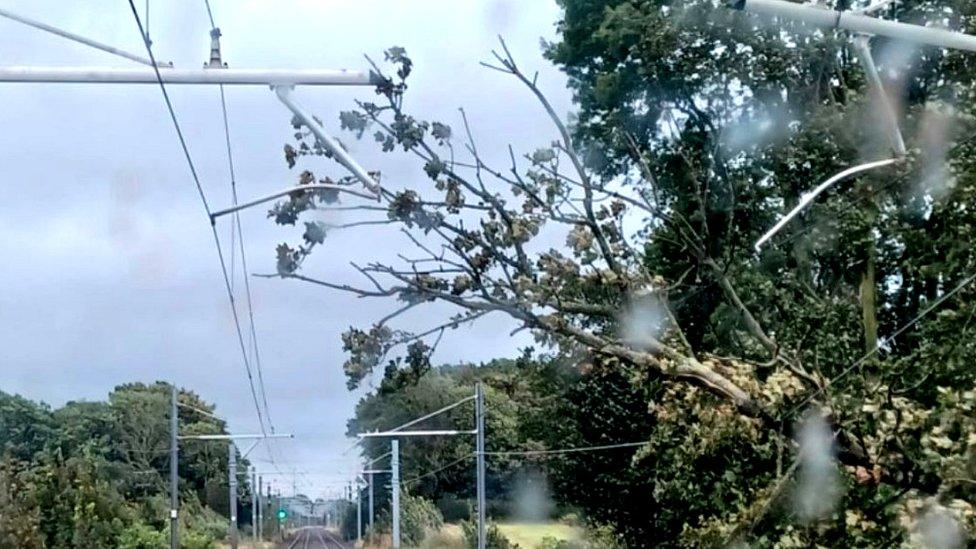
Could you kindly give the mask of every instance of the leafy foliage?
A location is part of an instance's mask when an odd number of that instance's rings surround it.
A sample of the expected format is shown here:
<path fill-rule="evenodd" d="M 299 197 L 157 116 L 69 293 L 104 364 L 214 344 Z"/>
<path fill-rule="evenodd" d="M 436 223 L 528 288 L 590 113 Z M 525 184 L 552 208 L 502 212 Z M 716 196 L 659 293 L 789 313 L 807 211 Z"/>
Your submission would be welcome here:
<path fill-rule="evenodd" d="M 357 268 L 367 281 L 361 288 L 300 277 L 364 297 L 399 300 L 398 309 L 368 329 L 352 329 L 346 337 L 350 387 L 368 379 L 394 349 L 421 340 L 431 342 L 423 364 L 445 332 L 490 313 L 502 313 L 533 333 L 544 351 L 576 362 L 585 375 L 566 391 L 564 441 L 596 442 L 616 436 L 647 437 L 647 447 L 631 459 L 575 456 L 554 462 L 579 486 L 562 486 L 561 493 L 600 521 L 611 521 L 631 546 L 652 537 L 665 547 L 721 544 L 875 546 L 910 540 L 925 509 L 939 504 L 972 530 L 976 450 L 966 418 L 976 383 L 972 275 L 976 266 L 972 237 L 976 226 L 976 153 L 972 138 L 976 92 L 972 65 L 964 53 L 905 48 L 877 38 L 872 45 L 888 92 L 899 105 L 908 154 L 891 167 L 835 186 L 758 253 L 752 246 L 776 218 L 816 184 L 861 160 L 892 155 L 847 34 L 734 12 L 715 1 L 564 0 L 559 42 L 547 46 L 547 56 L 568 74 L 580 110 L 570 127 L 558 118 L 533 77 L 527 75 L 503 45 L 489 66 L 520 81 L 552 118 L 555 140 L 498 168 L 485 160 L 465 124 L 467 161 L 457 160 L 457 135 L 445 123 L 422 120 L 402 107 L 412 63 L 399 47 L 386 53 L 395 74 L 377 88 L 379 102 L 358 103 L 355 132 L 371 131 L 383 150 L 415 154 L 428 185 L 374 190 L 388 223 L 400 227 L 417 251 L 398 265 L 373 262 Z M 788 504 L 797 450 L 791 427 L 811 402 L 828 413 L 847 490 L 838 510 L 818 524 L 799 525 Z M 915 0 L 897 3 L 885 16 L 969 30 L 976 28 L 976 15 L 970 2 Z M 428 328 L 410 332 L 391 327 L 400 312 L 432 302 L 454 306 L 458 314 Z M 642 303 L 659 304 L 633 339 L 627 320 Z M 383 379 L 395 380 L 404 363 L 393 360 Z M 294 197 L 280 207 L 309 209 Z M 562 235 L 565 246 L 549 247 L 552 235 Z"/>
<path fill-rule="evenodd" d="M 0 392 L 0 547 L 119 547 L 142 548 L 168 547 L 168 513 L 167 492 L 169 429 L 169 386 L 160 382 L 152 385 L 137 383 L 116 387 L 105 402 L 71 402 L 55 410 L 19 397 Z M 204 549 L 226 534 L 226 521 L 200 503 L 207 501 L 208 487 L 221 487 L 219 501 L 226 513 L 227 448 L 186 442 L 181 450 L 180 476 L 182 545 Z M 190 391 L 180 392 L 179 422 L 183 433 L 226 433 L 225 424 L 211 416 L 213 408 Z M 247 489 L 242 475 L 239 485 Z"/>

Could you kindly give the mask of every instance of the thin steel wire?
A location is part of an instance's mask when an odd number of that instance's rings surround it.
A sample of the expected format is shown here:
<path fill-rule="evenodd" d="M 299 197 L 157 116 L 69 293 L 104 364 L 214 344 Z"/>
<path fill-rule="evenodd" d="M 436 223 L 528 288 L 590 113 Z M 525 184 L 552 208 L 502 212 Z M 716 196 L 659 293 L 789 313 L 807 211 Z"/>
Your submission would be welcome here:
<path fill-rule="evenodd" d="M 606 445 L 546 450 L 505 451 L 485 452 L 485 455 L 505 456 L 514 455 L 534 456 L 535 455 L 552 455 L 596 451 L 600 451 L 623 448 L 636 447 L 646 445 L 648 441 L 641 441 L 637 442 L 632 442 Z"/>
<path fill-rule="evenodd" d="M 790 409 L 788 416 L 792 415 L 807 404 L 817 396 L 822 394 L 825 390 L 882 350 L 899 336 L 919 322 L 943 303 L 971 283 L 976 279 L 976 272 L 964 279 L 951 290 L 938 298 L 922 311 L 909 321 L 883 340 L 871 350 L 867 352 L 834 377 L 829 380 L 821 387 L 809 395 L 797 405 Z"/>
<path fill-rule="evenodd" d="M 239 214 L 235 214 L 234 223 L 237 229 L 237 239 L 242 267 L 242 277 L 244 283 L 250 334 L 254 363 L 258 379 L 259 392 L 263 402 L 265 414 L 271 432 L 275 434 L 275 429 L 267 399 L 263 377 L 263 370 L 260 355 L 260 349 L 256 332 L 252 294 L 249 282 L 249 273 L 246 260 L 244 238 Z M 231 182 L 233 204 L 238 205 L 238 195 L 236 187 L 236 175 L 232 150 L 224 86 L 220 85 L 219 87 L 226 148 Z"/>
<path fill-rule="evenodd" d="M 165 85 L 162 79 L 149 41 L 145 33 L 144 28 L 133 0 L 129 0 L 129 4 L 149 56 L 168 111 L 172 121 L 202 204 L 209 220 L 211 210 L 202 187 L 196 168 L 191 156 L 183 133 Z M 222 274 L 230 303 L 240 348 L 251 393 L 262 434 L 266 434 L 263 415 L 258 400 L 250 365 L 248 359 L 234 297 L 230 285 L 227 268 L 219 238 L 215 225 L 211 223 L 212 234 L 217 251 Z"/>

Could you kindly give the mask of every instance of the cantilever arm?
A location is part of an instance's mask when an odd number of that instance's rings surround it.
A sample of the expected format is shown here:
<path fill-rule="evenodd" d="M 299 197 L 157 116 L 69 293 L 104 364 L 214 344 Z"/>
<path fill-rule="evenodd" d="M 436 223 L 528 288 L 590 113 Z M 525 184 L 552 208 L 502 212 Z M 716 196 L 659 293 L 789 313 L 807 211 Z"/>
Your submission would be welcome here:
<path fill-rule="evenodd" d="M 866 35 L 858 35 L 853 40 L 854 46 L 867 80 L 868 86 L 875 98 L 879 103 L 882 116 L 891 146 L 896 156 L 904 157 L 907 153 L 903 138 L 898 125 L 897 116 L 889 98 L 884 89 L 870 49 L 870 37 Z"/>
<path fill-rule="evenodd" d="M 332 190 L 349 194 L 359 197 L 371 200 L 375 200 L 376 196 L 357 191 L 340 185 L 315 183 L 313 184 L 300 185 L 279 191 L 247 202 L 212 212 L 210 216 L 213 223 L 217 218 L 227 214 L 232 213 L 257 205 L 297 192 L 316 190 Z"/>
<path fill-rule="evenodd" d="M 883 86 L 872 56 L 869 45 L 870 37 L 866 35 L 859 35 L 854 38 L 853 43 L 872 94 L 879 103 L 883 120 L 890 145 L 894 153 L 895 158 L 862 164 L 847 169 L 833 176 L 822 183 L 811 192 L 803 196 L 795 208 L 783 217 L 755 243 L 755 248 L 758 252 L 762 245 L 770 239 L 784 226 L 820 194 L 832 185 L 849 177 L 865 171 L 890 165 L 900 161 L 906 156 L 907 152 L 902 135 L 899 128 L 895 111 Z"/>
<path fill-rule="evenodd" d="M 894 164 L 902 160 L 901 158 L 892 158 L 858 165 L 847 169 L 833 176 L 822 183 L 812 191 L 802 196 L 799 202 L 789 213 L 784 216 L 768 231 L 756 242 L 755 247 L 756 251 L 760 251 L 761 246 L 770 239 L 792 219 L 797 215 L 811 202 L 820 194 L 832 185 L 849 177 L 866 171 Z"/>
<path fill-rule="evenodd" d="M 358 178 L 370 192 L 374 193 L 376 199 L 380 197 L 381 187 L 339 144 L 336 140 L 327 134 L 321 124 L 317 121 L 291 98 L 292 85 L 276 85 L 272 87 L 280 100 L 315 136 L 320 144 L 331 152 L 337 161 Z"/>

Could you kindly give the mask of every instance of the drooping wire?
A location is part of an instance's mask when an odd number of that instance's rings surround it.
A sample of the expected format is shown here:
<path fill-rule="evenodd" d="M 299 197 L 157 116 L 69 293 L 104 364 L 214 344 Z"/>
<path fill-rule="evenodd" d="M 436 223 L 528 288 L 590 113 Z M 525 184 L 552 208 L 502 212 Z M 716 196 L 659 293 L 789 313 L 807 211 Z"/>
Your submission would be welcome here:
<path fill-rule="evenodd" d="M 829 380 L 791 409 L 787 415 L 790 416 L 806 405 L 817 396 L 822 394 L 825 390 L 882 350 L 899 336 L 919 322 L 943 303 L 966 287 L 976 279 L 976 271 L 959 282 L 956 286 L 946 293 L 940 296 L 927 307 L 909 321 L 883 340 L 872 349 L 864 354 L 834 377 Z"/>
<path fill-rule="evenodd" d="M 133 0 L 129 0 L 129 4 L 149 56 L 166 105 L 175 129 L 188 166 L 207 216 L 210 218 L 211 210 L 201 185 L 200 180 L 174 109 L 153 54 L 151 46 Z M 215 224 L 211 223 L 211 227 L 225 285 L 230 303 L 239 344 L 254 404 L 262 434 L 266 434 L 264 419 L 258 400 L 250 365 L 248 359 L 235 301 L 230 285 L 227 268 L 220 241 Z"/>
<path fill-rule="evenodd" d="M 600 451 L 643 446 L 649 441 L 639 441 L 633 442 L 605 445 L 544 450 L 499 451 L 489 452 L 483 452 L 487 456 L 521 456 L 556 455 L 574 453 Z M 401 484 L 408 484 L 436 474 L 455 466 L 475 456 L 477 453 L 469 453 L 443 466 L 436 469 L 402 481 Z"/>
<path fill-rule="evenodd" d="M 249 274 L 246 258 L 243 231 L 239 213 L 235 212 L 233 223 L 236 227 L 237 242 L 242 266 L 242 277 L 244 284 L 251 342 L 255 369 L 257 374 L 259 391 L 261 395 L 268 424 L 272 433 L 276 433 L 267 399 L 264 381 L 259 344 L 256 332 L 252 294 L 249 282 Z M 224 88 L 221 84 L 219 88 L 229 171 L 231 179 L 232 199 L 234 205 L 238 204 L 238 196 L 236 186 L 236 177 L 231 144 L 228 118 Z"/>
<path fill-rule="evenodd" d="M 258 381 L 258 388 L 264 408 L 264 414 L 272 434 L 276 431 L 271 416 L 270 408 L 268 404 L 260 359 L 260 354 L 253 313 L 253 303 L 249 280 L 249 275 L 246 259 L 244 239 L 239 213 L 235 212 L 231 225 L 231 252 L 230 295 L 235 293 L 234 275 L 236 267 L 235 255 L 239 246 L 242 265 L 242 276 L 244 281 L 250 332 L 250 348 L 257 373 Z M 234 166 L 224 86 L 220 84 L 219 90 L 226 148 L 231 185 L 233 205 L 237 205 L 238 199 L 236 184 L 236 174 Z M 275 457 L 276 439 L 266 441 L 265 449 L 270 460 L 276 470 L 278 466 Z M 211 6 L 209 0 L 205 0 L 205 5 L 211 29 L 216 31 L 216 25 Z M 237 317 L 236 303 L 234 303 L 234 313 Z M 238 247 L 234 246 L 236 240 Z"/>
<path fill-rule="evenodd" d="M 475 456 L 475 453 L 470 453 L 434 470 L 400 481 L 403 486 L 437 474 L 447 469 L 455 466 Z"/>
<path fill-rule="evenodd" d="M 239 213 L 235 212 L 231 225 L 231 251 L 232 255 L 230 292 L 234 293 L 234 275 L 236 264 L 234 257 L 236 250 L 234 243 L 235 239 L 239 247 L 242 266 L 242 276 L 244 281 L 250 332 L 250 346 L 258 379 L 258 388 L 264 408 L 264 413 L 271 431 L 275 434 L 275 429 L 267 399 L 260 356 L 260 350 L 254 320 L 252 295 L 249 282 L 249 273 L 246 260 L 244 238 Z M 224 86 L 220 84 L 219 91 L 224 133 L 231 187 L 233 204 L 237 206 L 238 198 L 236 186 L 236 177 L 230 136 L 229 123 Z M 216 29 L 215 21 L 209 0 L 204 0 L 211 28 Z M 270 459 L 276 467 L 273 450 L 276 446 L 269 443 L 266 448 Z"/>
<path fill-rule="evenodd" d="M 600 451 L 641 446 L 646 445 L 648 441 L 633 442 L 594 446 L 543 450 L 506 451 L 484 452 L 485 455 L 505 456 L 520 455 L 524 456 L 553 455 L 583 452 Z"/>

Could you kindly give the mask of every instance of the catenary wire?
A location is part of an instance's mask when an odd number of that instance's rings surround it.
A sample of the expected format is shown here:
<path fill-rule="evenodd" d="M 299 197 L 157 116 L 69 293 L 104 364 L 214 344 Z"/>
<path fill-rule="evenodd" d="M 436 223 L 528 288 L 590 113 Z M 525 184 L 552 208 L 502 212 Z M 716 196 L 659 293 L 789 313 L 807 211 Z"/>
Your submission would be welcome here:
<path fill-rule="evenodd" d="M 976 279 L 976 272 L 961 280 L 955 287 L 938 298 L 909 321 L 879 343 L 871 350 L 867 352 L 800 402 L 790 410 L 788 415 L 792 415 L 798 410 L 806 405 L 817 396 L 822 393 L 829 387 L 882 350 L 899 336 L 919 322 L 926 316 L 937 308 L 944 302 L 960 291 Z"/>
<path fill-rule="evenodd" d="M 178 137 L 182 149 L 203 206 L 209 219 L 211 210 L 200 182 L 198 174 L 188 149 L 184 136 L 167 91 L 160 74 L 152 49 L 133 0 L 129 0 L 129 4 L 150 59 L 168 111 Z M 233 315 L 238 339 L 247 375 L 251 393 L 262 434 L 266 434 L 264 420 L 258 400 L 250 365 L 247 358 L 246 349 L 234 298 L 230 285 L 227 268 L 219 238 L 215 225 L 211 223 L 212 234 L 215 242 L 222 273 Z"/>
<path fill-rule="evenodd" d="M 244 283 L 250 334 L 254 363 L 258 379 L 258 386 L 264 407 L 265 413 L 271 432 L 276 433 L 266 395 L 260 351 L 255 324 L 252 294 L 249 282 L 249 274 L 246 259 L 244 239 L 239 213 L 235 213 L 232 229 L 236 224 L 237 232 L 237 239 L 242 267 L 242 277 Z M 238 204 L 238 196 L 236 186 L 236 175 L 231 143 L 228 116 L 224 86 L 220 85 L 219 90 L 226 148 L 231 184 L 233 205 Z M 210 12 L 208 3 L 208 13 Z M 233 275 L 233 265 L 231 271 Z"/>
<path fill-rule="evenodd" d="M 235 212 L 231 225 L 231 247 L 230 294 L 233 295 L 235 291 L 234 275 L 236 267 L 236 251 L 239 247 L 242 265 L 242 276 L 244 280 L 245 292 L 249 322 L 250 349 L 258 380 L 258 392 L 264 407 L 264 416 L 273 435 L 276 431 L 268 403 L 260 358 L 260 353 L 254 320 L 252 295 L 249 283 L 249 274 L 246 260 L 244 238 L 239 214 Z M 219 85 L 219 92 L 221 103 L 221 110 L 229 172 L 231 181 L 232 199 L 235 206 L 238 202 L 238 196 L 236 186 L 236 172 L 233 158 L 224 85 Z M 275 457 L 276 440 L 266 441 L 265 447 L 270 461 L 277 471 L 277 465 Z M 209 0 L 205 0 L 205 5 L 211 29 L 216 30 L 215 20 Z M 236 303 L 232 303 L 237 316 Z M 244 351 L 245 359 L 248 351 Z"/>
<path fill-rule="evenodd" d="M 493 452 L 483 452 L 487 456 L 498 456 L 521 455 L 525 456 L 540 455 L 553 455 L 584 452 L 599 451 L 642 446 L 647 444 L 647 441 L 633 442 L 595 446 L 566 448 L 546 450 L 497 451 Z M 475 453 L 470 453 L 439 468 L 405 480 L 401 481 L 402 484 L 412 483 L 427 477 L 435 475 L 462 462 L 475 456 Z"/>
<path fill-rule="evenodd" d="M 607 450 L 623 448 L 636 447 L 646 445 L 649 441 L 632 442 L 595 446 L 542 450 L 504 451 L 484 452 L 485 455 L 505 456 L 516 455 L 530 456 L 541 455 L 550 455 Z"/>

